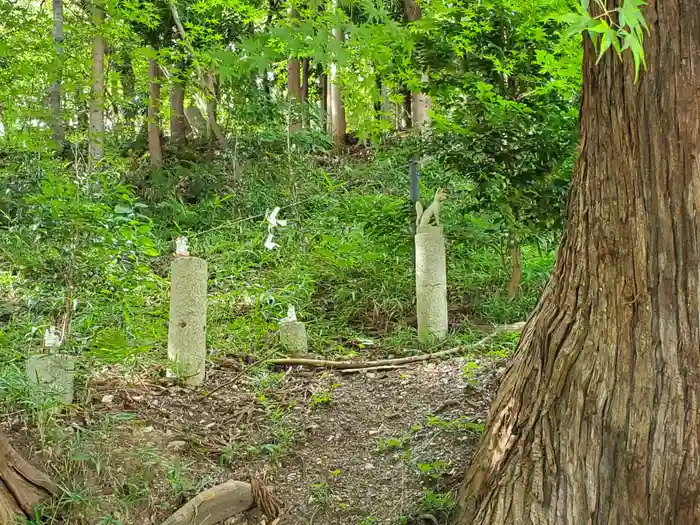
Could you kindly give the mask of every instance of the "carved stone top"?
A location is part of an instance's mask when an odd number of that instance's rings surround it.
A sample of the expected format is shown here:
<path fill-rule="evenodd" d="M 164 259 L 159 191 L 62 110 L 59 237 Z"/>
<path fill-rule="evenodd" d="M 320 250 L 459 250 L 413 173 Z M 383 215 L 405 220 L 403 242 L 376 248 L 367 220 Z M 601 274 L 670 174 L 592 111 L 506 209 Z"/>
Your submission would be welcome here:
<path fill-rule="evenodd" d="M 417 213 L 416 226 L 429 226 L 433 218 L 436 226 L 440 225 L 439 213 L 440 213 L 441 202 L 447 198 L 447 193 L 442 188 L 438 188 L 435 193 L 434 199 L 430 206 L 424 210 L 422 205 L 418 200 L 416 203 L 416 211 Z"/>

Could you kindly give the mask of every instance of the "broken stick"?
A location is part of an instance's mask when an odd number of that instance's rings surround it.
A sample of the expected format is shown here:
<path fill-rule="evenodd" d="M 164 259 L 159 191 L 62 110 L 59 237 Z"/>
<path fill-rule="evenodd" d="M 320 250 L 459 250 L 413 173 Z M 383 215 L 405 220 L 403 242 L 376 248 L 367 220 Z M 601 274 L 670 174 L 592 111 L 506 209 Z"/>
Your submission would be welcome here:
<path fill-rule="evenodd" d="M 501 331 L 496 330 L 495 331 L 481 339 L 472 345 L 466 347 L 462 346 L 422 355 L 391 359 L 360 362 L 356 361 L 343 361 L 321 360 L 298 358 L 289 358 L 268 360 L 267 363 L 281 365 L 295 366 L 293 365 L 320 368 L 318 367 L 340 370 L 353 370 L 402 365 L 439 358 L 455 354 L 463 351 L 466 349 L 474 349 L 482 346 Z M 516 324 L 512 331 L 517 331 L 522 329 L 522 325 Z"/>

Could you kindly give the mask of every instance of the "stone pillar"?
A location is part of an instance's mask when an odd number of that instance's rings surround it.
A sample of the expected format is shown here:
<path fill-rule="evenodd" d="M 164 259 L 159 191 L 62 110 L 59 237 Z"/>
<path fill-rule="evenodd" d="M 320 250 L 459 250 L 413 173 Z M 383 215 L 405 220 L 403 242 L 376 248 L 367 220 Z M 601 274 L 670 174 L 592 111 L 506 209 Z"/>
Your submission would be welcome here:
<path fill-rule="evenodd" d="M 39 391 L 49 393 L 56 396 L 61 403 L 70 404 L 73 402 L 73 383 L 75 367 L 77 357 L 72 355 L 56 353 L 50 354 L 37 354 L 28 357 L 26 364 L 26 372 L 30 384 Z"/>
<path fill-rule="evenodd" d="M 207 287 L 208 278 L 206 261 L 197 257 L 183 256 L 176 256 L 171 266 L 171 292 L 168 343 L 168 359 L 176 364 L 174 372 L 189 386 L 197 386 L 203 382 L 205 375 L 206 341 Z"/>
<path fill-rule="evenodd" d="M 304 354 L 307 352 L 308 346 L 307 335 L 305 326 L 303 322 L 284 320 L 280 324 L 280 342 L 282 346 L 291 352 L 296 355 Z"/>
<path fill-rule="evenodd" d="M 446 277 L 446 267 L 445 244 L 442 227 L 429 225 L 418 225 L 415 237 L 416 259 L 416 289 L 418 336 L 420 342 L 427 343 L 446 337 L 448 329 Z"/>

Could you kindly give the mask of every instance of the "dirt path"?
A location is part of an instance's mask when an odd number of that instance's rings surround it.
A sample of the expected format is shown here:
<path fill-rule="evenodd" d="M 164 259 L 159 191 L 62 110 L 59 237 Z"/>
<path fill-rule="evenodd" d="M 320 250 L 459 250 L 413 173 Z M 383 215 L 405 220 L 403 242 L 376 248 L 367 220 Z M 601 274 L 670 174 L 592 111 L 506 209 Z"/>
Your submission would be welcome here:
<path fill-rule="evenodd" d="M 283 524 L 350 525 L 424 523 L 414 517 L 422 514 L 440 519 L 450 501 L 443 495 L 457 486 L 478 436 L 498 374 L 500 361 L 481 362 L 472 377 L 473 366 L 462 359 L 422 363 L 404 369 L 373 373 L 345 374 L 297 369 L 275 372 L 261 371 L 202 400 L 202 393 L 236 377 L 238 371 L 223 364 L 211 373 L 202 391 L 187 391 L 156 379 L 151 369 L 134 374 L 119 368 L 106 368 L 92 377 L 87 408 L 71 413 L 58 427 L 81 430 L 79 444 L 74 431 L 44 447 L 36 459 L 94 496 L 91 506 L 72 510 L 65 524 L 100 523 L 99 516 L 115 519 L 101 523 L 157 523 L 199 490 L 227 479 L 247 480 L 251 474 L 264 478 L 284 506 Z M 258 525 L 266 520 L 254 511 L 231 522 Z M 13 428 L 22 443 L 35 445 L 31 429 Z M 134 484 L 148 485 L 142 498 L 125 496 Z M 83 458 L 101 456 L 101 465 Z"/>

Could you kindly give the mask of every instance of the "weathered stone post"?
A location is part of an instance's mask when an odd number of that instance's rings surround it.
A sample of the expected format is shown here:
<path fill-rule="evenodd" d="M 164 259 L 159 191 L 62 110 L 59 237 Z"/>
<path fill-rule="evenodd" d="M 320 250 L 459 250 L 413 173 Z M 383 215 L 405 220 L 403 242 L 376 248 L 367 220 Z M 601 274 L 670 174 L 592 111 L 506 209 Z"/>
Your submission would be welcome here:
<path fill-rule="evenodd" d="M 73 387 L 75 367 L 77 357 L 69 354 L 57 353 L 62 343 L 62 336 L 55 330 L 55 326 L 45 331 L 44 346 L 47 352 L 28 356 L 26 363 L 26 372 L 29 384 L 39 391 L 55 395 L 58 401 L 65 404 L 69 404 L 73 402 L 74 391 Z"/>
<path fill-rule="evenodd" d="M 297 320 L 294 306 L 290 305 L 288 309 L 288 316 L 280 321 L 280 342 L 282 346 L 296 355 L 307 353 L 308 343 L 306 329 L 304 323 Z"/>
<path fill-rule="evenodd" d="M 207 288 L 208 275 L 206 260 L 188 255 L 186 238 L 178 238 L 178 246 L 171 267 L 170 315 L 168 341 L 168 359 L 176 364 L 174 372 L 187 386 L 196 386 L 201 384 L 205 377 L 206 340 Z"/>
<path fill-rule="evenodd" d="M 415 238 L 416 256 L 416 291 L 418 336 L 420 342 L 425 343 L 445 338 L 448 330 L 445 243 L 442 226 L 418 225 Z"/>

